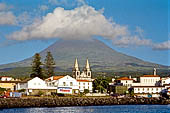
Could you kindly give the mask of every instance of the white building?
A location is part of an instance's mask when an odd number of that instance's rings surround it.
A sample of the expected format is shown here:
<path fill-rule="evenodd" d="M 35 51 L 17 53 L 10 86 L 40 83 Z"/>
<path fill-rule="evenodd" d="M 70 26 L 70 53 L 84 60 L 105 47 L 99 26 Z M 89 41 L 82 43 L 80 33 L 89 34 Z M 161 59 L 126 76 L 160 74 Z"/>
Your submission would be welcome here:
<path fill-rule="evenodd" d="M 88 80 L 76 80 L 78 81 L 79 89 L 80 92 L 84 92 L 84 89 L 88 89 L 90 93 L 91 91 L 92 93 L 92 82 Z"/>
<path fill-rule="evenodd" d="M 68 94 L 77 94 L 79 93 L 79 89 L 77 80 L 67 75 L 68 76 L 53 76 L 49 78 L 46 80 L 48 87 L 56 87 L 57 89 L 57 93 Z"/>
<path fill-rule="evenodd" d="M 1 76 L 0 79 L 2 81 L 10 81 L 15 80 L 11 77 L 7 76 Z"/>
<path fill-rule="evenodd" d="M 149 97 L 151 95 L 153 97 L 159 97 L 160 96 L 160 92 L 166 88 L 162 86 L 135 86 L 133 87 L 134 89 L 134 95 L 144 97 Z"/>
<path fill-rule="evenodd" d="M 170 84 L 170 77 L 165 77 L 167 78 L 161 78 L 161 85 L 163 86 L 169 84 Z"/>
<path fill-rule="evenodd" d="M 133 79 L 126 77 L 122 77 L 118 79 L 115 81 L 119 84 L 122 84 L 123 86 L 127 86 L 127 88 L 130 88 L 133 84 Z"/>
<path fill-rule="evenodd" d="M 74 78 L 78 81 L 79 87 L 80 92 L 84 92 L 85 89 L 89 90 L 89 92 L 92 92 L 92 80 L 93 82 L 92 77 L 92 73 L 90 67 L 90 65 L 88 59 L 86 60 L 86 64 L 85 68 L 84 68 L 82 73 L 80 73 L 80 71 L 77 58 L 76 58 L 72 73 L 73 78 Z"/>
<path fill-rule="evenodd" d="M 48 90 L 53 90 L 54 93 L 56 90 L 56 88 L 54 87 L 47 87 L 47 85 L 45 81 L 37 77 L 34 77 L 36 78 L 26 80 L 24 81 L 19 82 L 16 86 L 16 90 L 26 89 L 24 90 L 26 90 L 26 94 L 29 95 L 35 95 L 39 93 L 37 92 L 44 91 L 42 92 L 46 91 L 44 92 L 49 93 L 51 92 Z"/>
<path fill-rule="evenodd" d="M 140 86 L 155 86 L 160 80 L 160 76 L 156 75 L 143 75 L 145 76 L 141 76 L 140 79 Z"/>

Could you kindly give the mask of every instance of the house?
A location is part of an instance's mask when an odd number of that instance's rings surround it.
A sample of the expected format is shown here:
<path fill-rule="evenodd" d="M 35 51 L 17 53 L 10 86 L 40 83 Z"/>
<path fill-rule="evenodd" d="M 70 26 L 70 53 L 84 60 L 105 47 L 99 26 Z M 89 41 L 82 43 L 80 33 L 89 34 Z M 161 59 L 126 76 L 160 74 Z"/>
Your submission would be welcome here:
<path fill-rule="evenodd" d="M 92 93 L 92 83 L 93 79 L 92 78 L 92 74 L 90 66 L 88 59 L 86 60 L 86 64 L 84 69 L 83 70 L 81 74 L 80 71 L 77 58 L 76 58 L 73 69 L 72 73 L 72 77 L 76 79 L 78 82 L 80 92 L 84 92 L 85 89 L 89 90 L 90 93 Z"/>
<path fill-rule="evenodd" d="M 158 75 L 144 75 L 140 77 L 140 86 L 154 86 L 158 84 L 159 84 L 160 78 L 160 76 Z"/>
<path fill-rule="evenodd" d="M 32 79 L 28 79 L 20 82 L 16 85 L 16 89 L 19 90 L 23 89 L 27 90 L 24 92 L 28 95 L 37 95 L 41 92 L 45 94 L 46 95 L 50 95 L 52 91 L 53 92 L 56 92 L 57 88 L 53 87 L 47 87 L 47 85 L 45 81 L 37 77 L 36 77 Z"/>
<path fill-rule="evenodd" d="M 0 81 L 0 88 L 5 88 L 7 90 L 11 90 L 12 91 L 16 90 L 16 84 L 20 81 Z"/>
<path fill-rule="evenodd" d="M 161 85 L 164 86 L 166 84 L 170 84 L 170 77 L 165 77 L 167 78 L 161 78 Z"/>
<path fill-rule="evenodd" d="M 10 81 L 14 80 L 12 77 L 8 76 L 1 76 L 0 79 L 0 81 Z"/>
<path fill-rule="evenodd" d="M 79 93 L 79 89 L 77 80 L 68 75 L 66 76 L 53 76 L 47 79 L 46 82 L 48 87 L 56 87 L 57 89 L 57 93 L 66 94 L 77 94 Z"/>
<path fill-rule="evenodd" d="M 159 97 L 161 92 L 162 91 L 166 88 L 162 86 L 133 86 L 134 91 L 134 95 L 144 97 Z"/>
<path fill-rule="evenodd" d="M 90 92 L 92 93 L 92 81 L 86 80 L 77 80 L 79 88 L 80 93 L 81 92 L 84 92 L 85 88 L 86 89 Z"/>
<path fill-rule="evenodd" d="M 124 77 L 120 77 L 122 78 L 118 78 L 116 81 L 117 84 L 122 84 L 123 86 L 127 86 L 127 88 L 130 88 L 131 87 L 133 83 L 133 79 L 132 78 Z"/>

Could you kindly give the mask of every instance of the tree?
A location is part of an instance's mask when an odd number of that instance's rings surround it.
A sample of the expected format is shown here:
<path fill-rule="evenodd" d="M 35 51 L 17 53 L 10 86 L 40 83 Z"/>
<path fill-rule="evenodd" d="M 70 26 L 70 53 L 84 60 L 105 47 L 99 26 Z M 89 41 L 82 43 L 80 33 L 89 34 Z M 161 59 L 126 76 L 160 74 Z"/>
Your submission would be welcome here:
<path fill-rule="evenodd" d="M 108 80 L 104 77 L 97 77 L 93 82 L 93 91 L 94 93 L 97 89 L 98 91 L 98 92 L 102 93 L 107 90 L 107 89 L 109 85 L 109 80 Z"/>
<path fill-rule="evenodd" d="M 32 62 L 32 72 L 31 77 L 33 78 L 34 77 L 38 77 L 42 79 L 44 78 L 44 77 L 41 66 L 42 65 L 41 60 L 40 54 L 36 53 L 34 56 L 34 58 Z"/>
<path fill-rule="evenodd" d="M 53 57 L 51 53 L 52 52 L 47 52 L 47 55 L 45 61 L 45 65 L 44 63 L 45 67 L 45 71 L 47 76 L 49 77 L 54 75 L 54 70 L 55 62 Z"/>

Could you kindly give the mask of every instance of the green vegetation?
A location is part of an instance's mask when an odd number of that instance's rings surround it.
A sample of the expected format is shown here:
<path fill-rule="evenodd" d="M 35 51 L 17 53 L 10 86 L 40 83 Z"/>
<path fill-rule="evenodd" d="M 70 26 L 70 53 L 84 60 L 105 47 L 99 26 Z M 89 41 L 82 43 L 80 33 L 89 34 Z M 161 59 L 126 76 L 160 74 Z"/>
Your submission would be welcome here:
<path fill-rule="evenodd" d="M 97 92 L 103 93 L 107 91 L 109 84 L 110 81 L 111 83 L 111 79 L 107 77 L 100 77 L 102 76 L 98 77 L 93 81 L 93 92 L 99 91 Z"/>
<path fill-rule="evenodd" d="M 41 65 L 42 65 L 40 54 L 36 53 L 34 56 L 34 58 L 32 62 L 32 69 L 31 78 L 38 77 L 42 79 L 44 78 L 44 75 L 43 74 Z"/>
<path fill-rule="evenodd" d="M 45 73 L 47 77 L 49 77 L 55 75 L 54 70 L 55 62 L 53 57 L 51 53 L 52 52 L 47 52 L 47 56 L 46 57 L 44 66 L 45 70 Z"/>

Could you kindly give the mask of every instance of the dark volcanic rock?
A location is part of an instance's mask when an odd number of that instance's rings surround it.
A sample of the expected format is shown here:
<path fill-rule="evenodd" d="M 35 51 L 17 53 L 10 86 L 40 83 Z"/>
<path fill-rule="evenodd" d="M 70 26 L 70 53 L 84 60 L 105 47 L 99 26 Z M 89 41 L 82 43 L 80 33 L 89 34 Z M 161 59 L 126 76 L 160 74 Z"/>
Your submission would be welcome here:
<path fill-rule="evenodd" d="M 107 105 L 128 105 L 145 104 L 169 104 L 168 100 L 167 100 L 163 98 L 122 98 L 104 97 L 63 97 L 59 98 L 9 98 L 5 99 L 1 98 L 0 101 L 0 108 L 14 108 L 31 107 L 53 107 L 70 106 L 90 106 Z"/>

